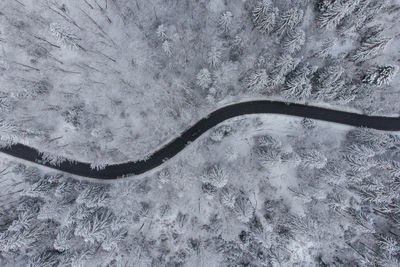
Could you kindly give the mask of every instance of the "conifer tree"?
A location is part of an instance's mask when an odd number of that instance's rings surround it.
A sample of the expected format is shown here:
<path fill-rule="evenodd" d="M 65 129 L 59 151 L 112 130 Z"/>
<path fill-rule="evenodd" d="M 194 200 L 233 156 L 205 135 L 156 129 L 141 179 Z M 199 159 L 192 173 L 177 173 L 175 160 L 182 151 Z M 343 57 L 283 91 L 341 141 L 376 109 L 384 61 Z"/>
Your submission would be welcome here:
<path fill-rule="evenodd" d="M 204 68 L 200 70 L 196 77 L 196 84 L 203 89 L 205 89 L 209 88 L 212 82 L 211 73 L 207 70 L 209 69 Z"/>
<path fill-rule="evenodd" d="M 344 68 L 339 64 L 333 61 L 332 63 L 316 72 L 316 77 L 315 81 L 316 85 L 316 96 L 318 99 L 331 100 L 335 100 L 342 93 L 342 89 L 345 85 L 345 81 L 343 76 L 344 72 Z"/>
<path fill-rule="evenodd" d="M 54 248 L 58 251 L 63 252 L 71 248 L 72 244 L 73 246 L 72 240 L 74 237 L 74 229 L 73 225 L 69 225 L 61 228 L 59 230 L 54 241 L 54 245 L 53 243 Z"/>
<path fill-rule="evenodd" d="M 381 33 L 383 31 L 379 28 L 374 28 L 370 29 L 371 33 L 370 33 L 365 37 L 361 43 L 360 47 L 354 51 L 350 58 L 356 62 L 362 62 L 373 58 L 377 56 L 384 50 L 391 39 L 391 38 L 387 37 L 383 37 Z"/>
<path fill-rule="evenodd" d="M 327 162 L 327 158 L 321 153 L 317 150 L 312 150 L 310 151 L 302 152 L 300 156 L 302 160 L 302 164 L 307 167 L 312 168 L 321 169 L 325 166 Z"/>
<path fill-rule="evenodd" d="M 78 223 L 74 231 L 75 235 L 83 238 L 85 242 L 92 243 L 92 244 L 96 242 L 101 242 L 106 239 L 108 232 L 111 228 L 112 221 L 115 219 L 115 215 L 107 209 L 103 210 L 99 209 L 92 214 L 88 217 Z"/>
<path fill-rule="evenodd" d="M 354 0 L 356 1 L 348 0 L 322 0 L 318 2 L 318 8 L 320 13 L 317 18 L 319 22 L 321 27 L 325 27 L 329 29 L 335 28 L 344 17 L 348 14 L 352 13 L 357 6 L 360 0 Z"/>
<path fill-rule="evenodd" d="M 77 42 L 80 39 L 74 35 L 69 28 L 61 26 L 60 24 L 56 23 L 52 23 L 50 26 L 50 30 L 52 34 L 56 37 L 58 42 L 63 46 L 70 49 L 77 49 L 79 46 Z"/>
<path fill-rule="evenodd" d="M 5 147 L 10 146 L 18 141 L 18 133 L 19 132 L 16 126 L 13 125 L 4 121 L 5 120 L 1 120 L 0 123 L 0 147 Z"/>
<path fill-rule="evenodd" d="M 295 8 L 291 8 L 282 14 L 279 18 L 278 26 L 277 27 L 276 31 L 278 35 L 283 35 L 288 32 L 292 30 L 302 21 L 304 12 L 300 9 Z"/>
<path fill-rule="evenodd" d="M 218 27 L 222 33 L 227 33 L 230 31 L 232 24 L 233 15 L 230 11 L 226 11 L 221 14 L 219 19 L 218 22 Z"/>
<path fill-rule="evenodd" d="M 166 40 L 167 38 L 167 30 L 164 24 L 160 24 L 157 29 L 156 32 L 157 35 L 160 40 Z"/>
<path fill-rule="evenodd" d="M 276 21 L 276 17 L 278 14 L 278 9 L 273 7 L 272 2 L 269 0 L 261 0 L 256 6 L 253 10 L 252 13 L 253 21 L 255 25 L 256 28 L 261 32 L 267 34 L 273 31 Z"/>
<path fill-rule="evenodd" d="M 291 54 L 299 51 L 304 44 L 305 40 L 305 33 L 303 30 L 299 29 L 295 29 L 288 32 L 282 41 L 282 44 L 284 51 Z"/>
<path fill-rule="evenodd" d="M 269 77 L 266 71 L 266 69 L 257 69 L 259 70 L 250 71 L 250 73 L 245 79 L 245 84 L 247 88 L 255 92 L 262 92 L 268 86 L 269 82 Z"/>
<path fill-rule="evenodd" d="M 379 66 L 375 67 L 372 71 L 365 75 L 363 79 L 362 80 L 363 83 L 371 84 L 380 86 L 383 85 L 389 85 L 390 82 L 396 74 L 398 70 L 398 66 L 392 66 L 388 65 L 386 66 Z"/>
<path fill-rule="evenodd" d="M 300 62 L 301 59 L 297 58 L 291 58 L 293 57 L 289 54 L 285 54 L 276 59 L 276 60 L 274 64 L 274 68 L 272 71 L 272 77 L 269 81 L 269 84 L 272 86 L 283 84 L 285 82 L 286 76 L 287 74 L 295 69 Z"/>
<path fill-rule="evenodd" d="M 170 41 L 169 40 L 165 40 L 162 44 L 162 49 L 167 56 L 172 56 L 173 54 L 172 45 Z"/>
<path fill-rule="evenodd" d="M 216 47 L 212 47 L 208 53 L 207 61 L 208 63 L 211 68 L 215 68 L 219 66 L 221 62 L 221 53 L 220 49 Z"/>
<path fill-rule="evenodd" d="M 222 166 L 218 165 L 215 165 L 204 171 L 201 177 L 202 182 L 205 183 L 211 184 L 213 186 L 217 188 L 221 188 L 225 186 L 227 184 L 228 180 L 228 175 L 226 171 Z"/>
<path fill-rule="evenodd" d="M 285 88 L 282 94 L 285 98 L 299 99 L 299 100 L 303 99 L 307 99 L 311 95 L 311 91 L 312 87 L 310 81 L 311 77 L 315 71 L 315 68 L 307 64 L 303 64 L 298 66 L 295 70 L 289 73 L 286 78 Z"/>

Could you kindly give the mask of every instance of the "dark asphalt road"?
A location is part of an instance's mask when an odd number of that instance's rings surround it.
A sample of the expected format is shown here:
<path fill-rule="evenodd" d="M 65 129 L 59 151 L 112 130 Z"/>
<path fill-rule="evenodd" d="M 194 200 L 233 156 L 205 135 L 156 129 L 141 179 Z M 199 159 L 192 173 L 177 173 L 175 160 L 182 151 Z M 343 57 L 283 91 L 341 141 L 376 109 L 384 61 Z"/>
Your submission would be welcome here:
<path fill-rule="evenodd" d="M 100 179 L 114 179 L 132 174 L 140 174 L 150 170 L 162 164 L 165 159 L 170 159 L 182 150 L 188 143 L 193 141 L 209 129 L 230 118 L 250 114 L 279 114 L 302 117 L 337 123 L 359 127 L 364 127 L 387 131 L 400 131 L 400 118 L 369 116 L 358 114 L 298 104 L 292 104 L 288 105 L 282 102 L 262 101 L 254 101 L 238 103 L 218 109 L 199 121 L 175 139 L 159 150 L 155 152 L 145 161 L 129 162 L 107 166 L 104 170 L 92 170 L 89 163 L 75 162 L 65 162 L 57 166 L 53 166 L 48 163 L 37 163 L 42 159 L 39 151 L 35 149 L 21 144 L 17 144 L 7 148 L 0 148 L 1 152 L 26 160 L 47 166 L 54 169 L 81 176 Z"/>

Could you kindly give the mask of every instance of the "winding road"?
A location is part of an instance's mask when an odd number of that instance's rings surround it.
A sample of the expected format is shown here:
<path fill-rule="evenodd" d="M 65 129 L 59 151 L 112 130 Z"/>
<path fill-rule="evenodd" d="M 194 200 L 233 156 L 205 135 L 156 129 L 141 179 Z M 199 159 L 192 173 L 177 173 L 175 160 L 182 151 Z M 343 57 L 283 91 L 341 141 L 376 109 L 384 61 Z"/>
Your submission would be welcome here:
<path fill-rule="evenodd" d="M 228 119 L 242 115 L 253 114 L 280 114 L 307 118 L 359 127 L 364 127 L 387 131 L 400 131 L 400 118 L 396 117 L 388 117 L 370 116 L 318 107 L 299 104 L 291 104 L 274 101 L 261 100 L 257 101 L 242 102 L 220 108 L 199 121 L 169 143 L 154 153 L 146 161 L 129 162 L 118 164 L 108 166 L 101 170 L 95 170 L 91 168 L 89 163 L 79 162 L 64 162 L 57 166 L 42 161 L 41 153 L 35 149 L 18 143 L 7 148 L 1 148 L 0 151 L 9 155 L 36 163 L 65 172 L 85 177 L 101 179 L 115 179 L 134 174 L 141 174 L 157 167 L 183 150 L 187 144 L 195 140 L 205 132 L 220 123 Z"/>

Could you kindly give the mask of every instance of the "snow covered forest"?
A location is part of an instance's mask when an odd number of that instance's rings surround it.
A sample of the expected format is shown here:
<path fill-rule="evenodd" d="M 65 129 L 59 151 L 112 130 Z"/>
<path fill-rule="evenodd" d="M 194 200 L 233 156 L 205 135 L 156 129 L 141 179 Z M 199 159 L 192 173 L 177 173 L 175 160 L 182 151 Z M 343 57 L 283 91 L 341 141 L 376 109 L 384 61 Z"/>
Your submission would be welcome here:
<path fill-rule="evenodd" d="M 70 158 L 92 163 L 94 168 L 102 168 L 104 164 L 143 159 L 194 122 L 216 108 L 240 100 L 259 98 L 276 99 L 322 105 L 371 114 L 398 115 L 397 101 L 400 77 L 397 73 L 399 56 L 399 2 L 395 0 L 252 0 L 242 1 L 208 0 L 190 1 L 166 0 L 160 1 L 102 0 L 64 1 L 46 0 L 3 0 L 0 4 L 0 72 L 1 145 L 19 142 L 36 147 L 56 163 Z"/>
<path fill-rule="evenodd" d="M 400 0 L 119 0 L 1 0 L 0 8 L 0 147 L 23 143 L 42 151 L 44 160 L 56 165 L 66 160 L 90 162 L 93 169 L 102 169 L 108 164 L 143 159 L 211 111 L 228 104 L 251 99 L 268 99 L 302 103 L 372 115 L 399 116 L 400 82 Z M 231 119 L 210 130 L 161 167 L 149 173 L 108 183 L 71 176 L 0 154 L 0 266 L 130 266 L 400 266 L 400 134 L 384 132 L 279 115 L 250 115 Z"/>
<path fill-rule="evenodd" d="M 399 153 L 400 135 L 359 128 L 354 128 L 278 115 L 250 115 L 243 118 L 233 119 L 207 133 L 179 155 L 151 174 L 104 183 L 83 180 L 27 165 L 6 158 L 2 161 L 1 181 L 0 239 L 0 266 L 398 266 L 400 257 L 400 199 L 399 195 L 400 175 Z"/>

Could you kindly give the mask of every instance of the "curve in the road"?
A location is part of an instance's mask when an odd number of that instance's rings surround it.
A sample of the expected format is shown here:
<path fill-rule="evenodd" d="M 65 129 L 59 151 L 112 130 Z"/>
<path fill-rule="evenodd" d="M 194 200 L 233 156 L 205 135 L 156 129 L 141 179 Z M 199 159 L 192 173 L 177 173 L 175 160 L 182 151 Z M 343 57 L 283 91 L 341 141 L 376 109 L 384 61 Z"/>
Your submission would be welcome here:
<path fill-rule="evenodd" d="M 89 163 L 77 162 L 64 162 L 57 166 L 42 161 L 41 153 L 36 149 L 20 144 L 16 144 L 9 147 L 0 149 L 1 152 L 26 160 L 69 173 L 81 176 L 100 179 L 114 179 L 125 176 L 144 173 L 162 164 L 167 159 L 171 158 L 184 149 L 187 144 L 193 141 L 209 129 L 226 120 L 238 116 L 250 114 L 278 114 L 309 118 L 359 127 L 364 127 L 387 131 L 400 131 L 400 118 L 390 117 L 369 116 L 365 115 L 298 104 L 289 104 L 282 102 L 262 100 L 258 101 L 243 102 L 223 107 L 213 112 L 192 126 L 168 144 L 152 154 L 147 160 L 110 165 L 101 170 L 95 170 L 91 168 Z"/>

